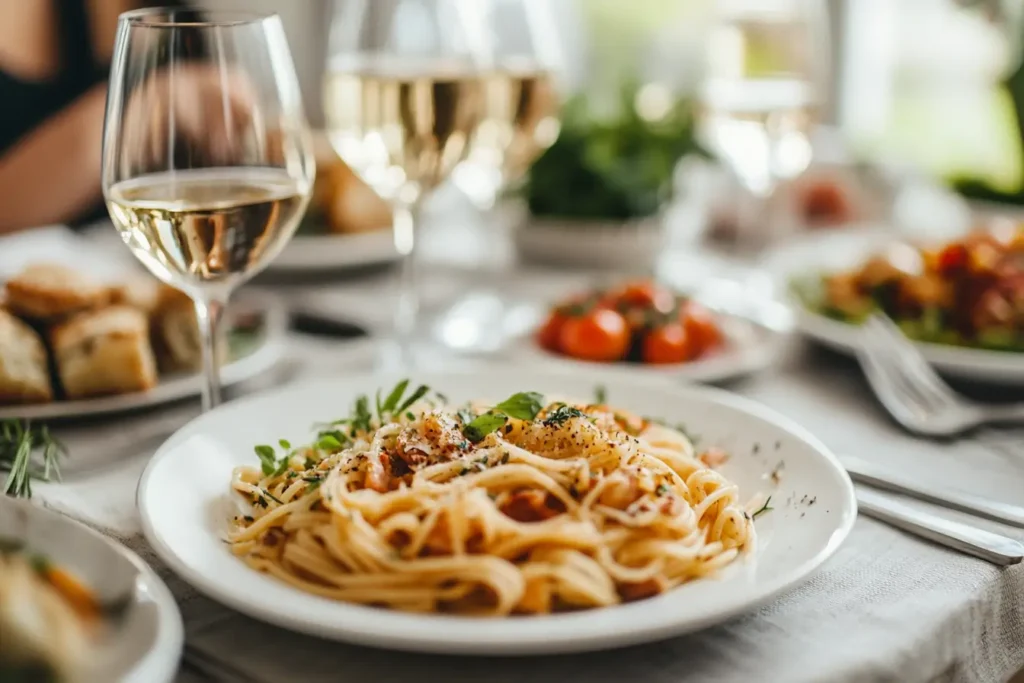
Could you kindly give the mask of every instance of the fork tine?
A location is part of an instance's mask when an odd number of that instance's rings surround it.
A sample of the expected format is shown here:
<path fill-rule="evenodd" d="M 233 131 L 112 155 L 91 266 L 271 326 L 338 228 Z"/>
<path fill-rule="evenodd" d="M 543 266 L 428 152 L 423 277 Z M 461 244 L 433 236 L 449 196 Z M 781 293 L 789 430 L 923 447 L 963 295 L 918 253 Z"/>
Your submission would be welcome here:
<path fill-rule="evenodd" d="M 921 411 L 918 401 L 907 393 L 906 389 L 899 385 L 895 380 L 898 375 L 891 370 L 888 358 L 881 347 L 868 334 L 857 348 L 857 356 L 867 379 L 877 398 L 897 421 L 908 426 L 914 422 L 915 415 Z"/>
<path fill-rule="evenodd" d="M 867 325 L 897 356 L 897 369 L 914 388 L 924 401 L 936 409 L 955 406 L 961 403 L 956 394 L 940 377 L 893 321 L 884 315 L 875 314 L 868 320 Z"/>
<path fill-rule="evenodd" d="M 869 320 L 864 331 L 864 340 L 865 348 L 870 349 L 877 363 L 888 375 L 892 384 L 899 393 L 904 401 L 912 404 L 917 411 L 927 410 L 933 407 L 935 402 L 929 391 L 924 390 L 908 375 L 899 353 L 893 347 L 892 341 L 888 332 Z"/>

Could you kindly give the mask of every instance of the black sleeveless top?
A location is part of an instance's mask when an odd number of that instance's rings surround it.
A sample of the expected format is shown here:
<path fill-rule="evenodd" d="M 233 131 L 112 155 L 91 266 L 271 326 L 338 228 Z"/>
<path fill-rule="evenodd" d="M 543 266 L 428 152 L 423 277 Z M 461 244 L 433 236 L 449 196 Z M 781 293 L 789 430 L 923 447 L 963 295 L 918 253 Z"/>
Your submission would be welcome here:
<path fill-rule="evenodd" d="M 54 14 L 58 23 L 57 33 L 60 56 L 60 68 L 56 76 L 41 81 L 25 80 L 0 70 L 0 102 L 6 103 L 0 109 L 0 154 L 5 153 L 23 137 L 45 121 L 67 107 L 96 85 L 108 81 L 109 64 L 98 62 L 93 50 L 90 26 L 92 18 L 86 6 L 87 0 L 52 0 Z M 106 216 L 106 211 L 101 201 L 95 207 L 72 220 L 72 225 L 95 221 Z M 175 6 L 183 3 L 164 0 L 159 5 Z"/>

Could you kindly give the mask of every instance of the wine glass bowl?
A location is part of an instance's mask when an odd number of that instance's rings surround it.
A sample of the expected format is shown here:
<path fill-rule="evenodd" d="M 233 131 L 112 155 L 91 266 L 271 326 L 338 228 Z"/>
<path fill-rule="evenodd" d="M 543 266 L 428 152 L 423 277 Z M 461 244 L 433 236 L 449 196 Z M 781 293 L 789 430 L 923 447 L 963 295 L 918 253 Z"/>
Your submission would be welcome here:
<path fill-rule="evenodd" d="M 277 17 L 238 12 L 151 9 L 124 13 L 119 20 L 104 127 L 102 185 L 110 216 L 128 247 L 157 278 L 189 295 L 196 305 L 204 351 L 204 408 L 213 407 L 220 398 L 215 338 L 217 321 L 233 290 L 268 265 L 294 233 L 307 204 L 315 173 L 313 150 L 296 77 L 281 23 Z"/>
<path fill-rule="evenodd" d="M 564 62 L 548 0 L 490 0 L 477 5 L 487 56 L 483 93 L 483 117 L 467 158 L 453 174 L 454 182 L 481 208 L 491 208 L 502 190 L 522 179 L 535 159 L 556 140 L 560 130 L 559 117 L 560 99 L 558 78 Z"/>

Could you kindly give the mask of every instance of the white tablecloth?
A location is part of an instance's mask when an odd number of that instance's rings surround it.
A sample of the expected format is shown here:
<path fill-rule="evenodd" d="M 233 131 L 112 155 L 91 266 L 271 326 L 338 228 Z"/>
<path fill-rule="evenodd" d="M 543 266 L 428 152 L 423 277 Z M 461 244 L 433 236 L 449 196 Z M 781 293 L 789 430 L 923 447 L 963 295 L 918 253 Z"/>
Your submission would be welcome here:
<path fill-rule="evenodd" d="M 199 409 L 185 404 L 146 415 L 60 429 L 72 451 L 64 484 L 37 486 L 37 498 L 47 505 L 101 528 L 138 551 L 163 573 L 180 602 L 186 625 L 187 655 L 179 681 L 244 680 L 254 683 L 352 681 L 371 683 L 411 680 L 563 683 L 568 680 L 595 682 L 769 681 L 783 683 L 886 681 L 909 683 L 930 681 L 1003 682 L 1024 666 L 1024 566 L 1002 569 L 918 540 L 868 519 L 860 519 L 846 543 L 812 580 L 754 613 L 694 635 L 625 650 L 573 656 L 498 660 L 412 655 L 325 642 L 281 631 L 234 613 L 199 595 L 162 568 L 141 539 L 134 503 L 135 488 L 148 456 L 164 437 Z M 802 422 L 837 452 L 854 454 L 918 476 L 1024 505 L 1024 442 L 1014 454 L 968 441 L 945 445 L 911 439 L 891 424 L 872 400 L 855 366 L 796 344 L 772 371 L 734 385 L 734 389 Z M 295 337 L 281 377 L 266 378 L 267 382 L 349 371 L 372 363 L 372 344 Z M 303 288 L 298 292 L 325 296 L 366 318 L 387 309 L 386 296 L 374 281 Z M 467 287 L 457 271 L 434 270 L 423 290 L 427 299 L 439 302 Z M 499 288 L 546 292 L 559 277 L 521 274 Z M 202 676 L 197 669 L 215 667 L 243 672 L 217 679 Z M 426 370 L 443 361 L 427 348 L 421 361 Z M 999 529 L 1022 538 L 1020 531 Z"/>

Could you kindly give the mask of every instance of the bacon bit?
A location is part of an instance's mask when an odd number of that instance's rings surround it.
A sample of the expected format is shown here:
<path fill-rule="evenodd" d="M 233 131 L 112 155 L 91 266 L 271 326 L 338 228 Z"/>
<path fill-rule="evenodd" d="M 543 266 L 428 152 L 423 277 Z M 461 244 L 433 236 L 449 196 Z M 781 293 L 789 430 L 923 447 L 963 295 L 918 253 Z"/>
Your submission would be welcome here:
<path fill-rule="evenodd" d="M 284 531 L 276 526 L 267 531 L 262 540 L 263 545 L 270 547 L 276 547 L 279 543 L 286 535 Z"/>
<path fill-rule="evenodd" d="M 663 577 L 658 576 L 638 583 L 623 583 L 618 585 L 618 593 L 622 600 L 626 602 L 634 601 L 655 596 L 665 591 L 667 587 L 666 583 Z"/>
<path fill-rule="evenodd" d="M 397 549 L 401 549 L 408 545 L 411 540 L 411 538 L 408 532 L 402 529 L 396 529 L 390 536 L 388 540 L 391 545 Z"/>
<path fill-rule="evenodd" d="M 715 447 L 711 447 L 701 454 L 698 459 L 709 468 L 714 469 L 724 464 L 730 457 L 728 453 L 722 449 Z"/>
<path fill-rule="evenodd" d="M 556 516 L 565 512 L 565 506 L 561 501 L 545 491 L 533 489 L 514 492 L 509 499 L 499 508 L 505 515 L 517 521 L 526 523 L 542 521 Z"/>

